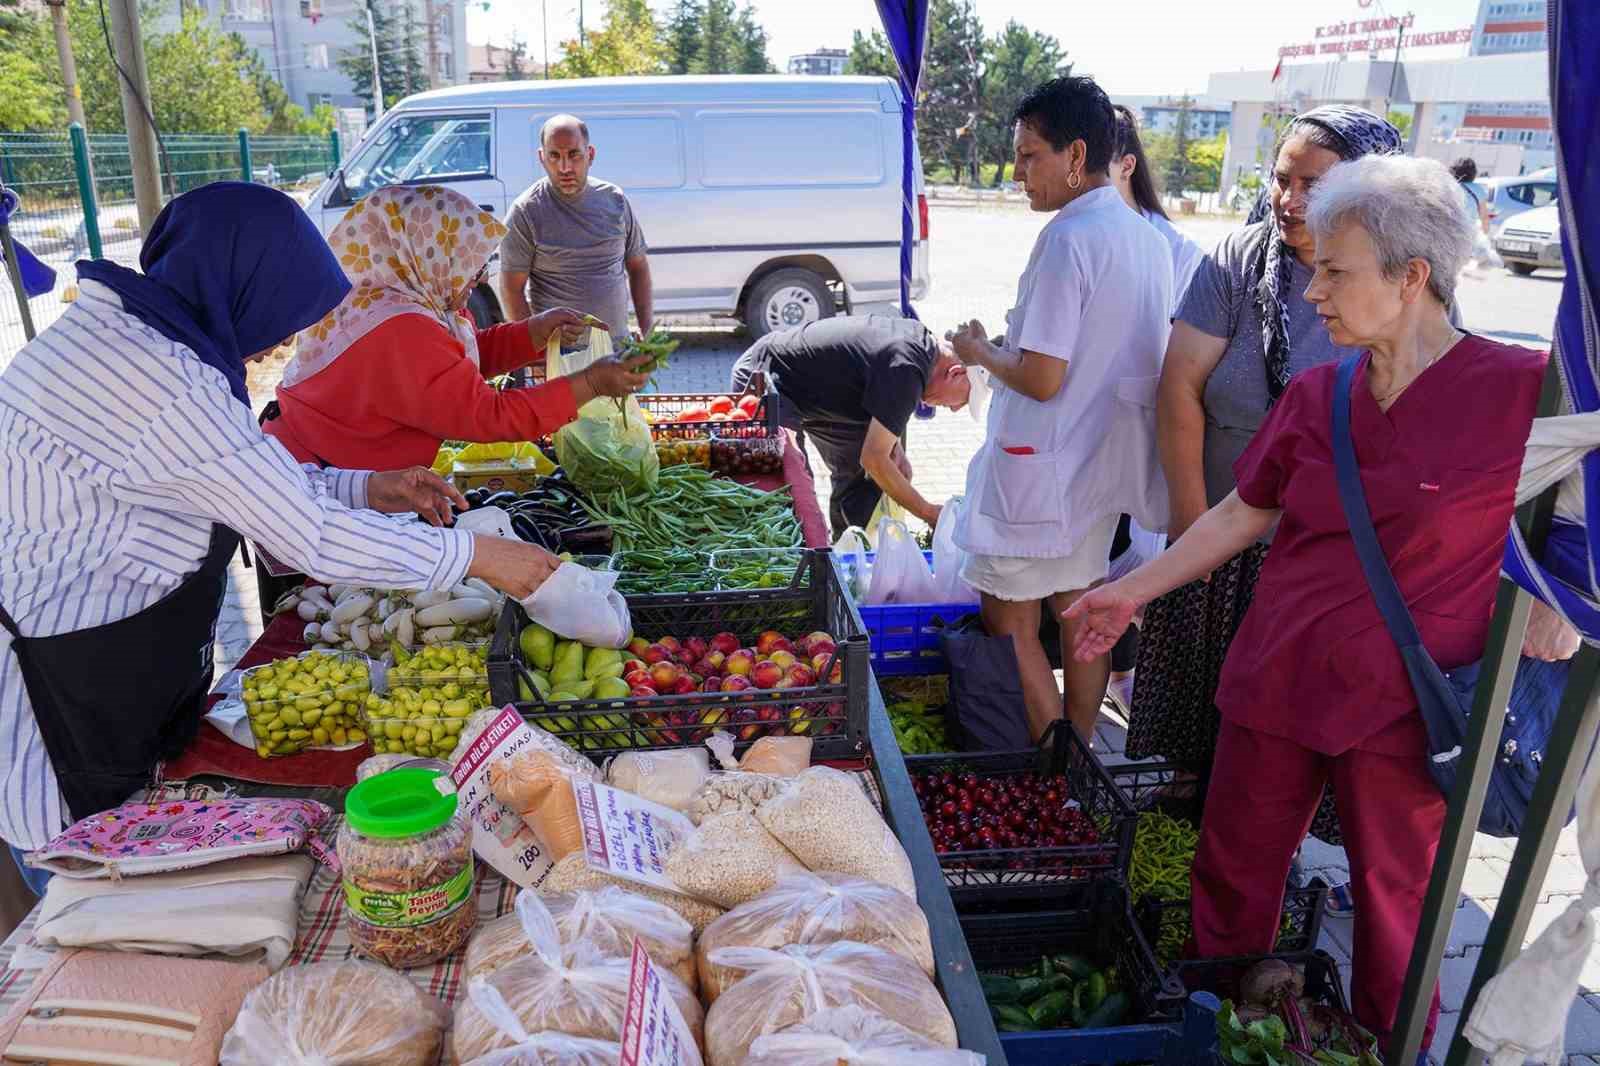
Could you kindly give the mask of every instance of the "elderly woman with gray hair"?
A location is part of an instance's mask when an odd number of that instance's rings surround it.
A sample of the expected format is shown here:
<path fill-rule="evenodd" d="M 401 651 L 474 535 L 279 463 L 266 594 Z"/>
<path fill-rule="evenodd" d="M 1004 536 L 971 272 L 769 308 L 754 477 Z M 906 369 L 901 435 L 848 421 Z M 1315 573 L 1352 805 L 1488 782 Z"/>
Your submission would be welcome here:
<path fill-rule="evenodd" d="M 1167 553 L 1131 574 L 1086 594 L 1066 614 L 1080 620 L 1079 658 L 1105 654 L 1143 604 L 1228 560 L 1277 523 L 1255 596 L 1227 656 L 1216 698 L 1222 721 L 1192 881 L 1194 936 L 1202 956 L 1264 953 L 1273 947 L 1289 864 L 1327 785 L 1333 784 L 1356 896 L 1353 990 L 1356 1017 L 1381 1037 L 1391 1029 L 1446 805 L 1424 765 L 1428 744 L 1410 681 L 1362 572 L 1336 484 L 1330 425 L 1337 366 L 1323 365 L 1295 375 L 1235 466 L 1236 490 L 1201 516 Z M 1437 162 L 1396 156 L 1371 156 L 1332 167 L 1311 192 L 1305 222 L 1314 239 L 1313 276 L 1304 293 L 1334 343 L 1357 351 L 1350 424 L 1362 482 L 1381 546 L 1429 651 L 1445 671 L 1475 661 L 1483 652 L 1522 457 L 1544 375 L 1546 355 L 1473 336 L 1454 327 L 1447 312 L 1461 266 L 1472 251 L 1472 232 L 1450 173 Z"/>

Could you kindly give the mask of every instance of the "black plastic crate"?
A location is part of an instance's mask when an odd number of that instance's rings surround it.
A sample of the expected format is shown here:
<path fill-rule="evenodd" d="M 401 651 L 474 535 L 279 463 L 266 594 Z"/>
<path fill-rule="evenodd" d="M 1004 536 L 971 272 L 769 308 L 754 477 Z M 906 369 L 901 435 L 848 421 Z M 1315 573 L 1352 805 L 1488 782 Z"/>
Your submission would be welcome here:
<path fill-rule="evenodd" d="M 1191 788 L 1177 782 L 1184 769 L 1175 763 L 1141 763 L 1114 767 L 1107 770 L 1120 793 L 1137 814 L 1156 809 L 1199 826 L 1202 782 L 1195 782 Z M 1280 932 L 1275 948 L 1278 952 L 1302 952 L 1314 949 L 1319 939 L 1327 887 L 1289 888 L 1285 894 Z M 1149 896 L 1134 900 L 1134 911 L 1150 944 L 1160 946 L 1164 935 L 1170 939 L 1186 938 L 1190 923 L 1190 901 L 1187 897 L 1163 898 Z"/>
<path fill-rule="evenodd" d="M 1239 984 L 1245 974 L 1258 963 L 1273 959 L 1280 960 L 1302 969 L 1305 977 L 1305 994 L 1315 1001 L 1347 1013 L 1349 1008 L 1335 960 L 1325 951 L 1314 950 L 1302 952 L 1280 952 L 1264 955 L 1187 961 L 1179 964 L 1171 972 L 1163 994 L 1158 998 L 1156 1009 L 1159 1016 L 1176 1018 L 1182 1014 L 1183 1004 L 1191 993 L 1208 992 L 1222 1000 L 1240 1001 Z"/>
<path fill-rule="evenodd" d="M 1134 830 L 1134 811 L 1112 781 L 1105 768 L 1071 728 L 1063 723 L 1054 729 L 1040 748 L 1015 751 L 908 756 L 905 760 L 915 782 L 921 775 L 946 772 L 973 773 L 981 780 L 1039 773 L 1064 776 L 1067 792 L 1096 826 L 1100 836 L 1098 843 L 1050 847 L 1032 847 L 941 851 L 938 860 L 957 908 L 965 913 L 1048 901 L 1052 906 L 1077 909 L 1087 905 L 1089 885 L 1098 880 L 1124 881 Z"/>
<path fill-rule="evenodd" d="M 499 704 L 513 703 L 525 718 L 556 734 L 575 747 L 595 757 L 633 749 L 696 745 L 718 728 L 731 732 L 741 750 L 762 736 L 805 735 L 813 738 L 813 760 L 857 758 L 867 750 L 868 693 L 871 682 L 868 641 L 858 614 L 845 591 L 829 551 L 811 551 L 802 564 L 810 573 L 805 583 L 782 589 L 628 597 L 634 633 L 650 640 L 663 635 L 708 638 L 725 629 L 750 642 L 760 631 L 776 630 L 792 638 L 819 630 L 828 632 L 837 644 L 833 660 L 820 674 L 826 679 L 839 667 L 839 681 L 800 688 L 704 693 L 549 703 L 536 697 L 520 647 L 519 634 L 529 620 L 519 603 L 508 599 L 499 620 L 489 657 L 490 695 Z"/>
<path fill-rule="evenodd" d="M 752 439 L 778 436 L 780 430 L 776 397 L 770 394 L 762 397 L 753 418 L 723 421 L 677 421 L 677 416 L 694 408 L 706 408 L 714 400 L 727 395 L 736 401 L 738 397 L 728 393 L 645 393 L 635 394 L 640 406 L 651 421 L 651 435 L 656 440 L 668 440 L 710 438 L 713 431 L 723 439 Z"/>
<path fill-rule="evenodd" d="M 982 972 L 1001 972 L 1026 969 L 1037 963 L 1042 955 L 1078 954 L 1101 966 L 1115 965 L 1122 991 L 1130 997 L 1131 1009 L 1122 1024 L 1135 1024 L 1157 1013 L 1167 1001 L 1183 999 L 1184 989 L 1173 974 L 1164 973 L 1131 913 L 1125 888 L 1114 882 L 1097 882 L 1087 895 L 1087 908 L 1070 910 L 1043 910 L 1012 914 L 966 914 L 959 918 L 975 967 Z"/>

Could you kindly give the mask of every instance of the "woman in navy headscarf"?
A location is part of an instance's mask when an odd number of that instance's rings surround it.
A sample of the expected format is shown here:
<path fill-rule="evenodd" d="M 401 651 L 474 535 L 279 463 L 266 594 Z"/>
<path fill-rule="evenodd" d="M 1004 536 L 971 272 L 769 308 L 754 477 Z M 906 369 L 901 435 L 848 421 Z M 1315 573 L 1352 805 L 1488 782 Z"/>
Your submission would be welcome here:
<path fill-rule="evenodd" d="M 440 588 L 476 575 L 522 598 L 558 565 L 549 553 L 530 545 L 443 528 L 462 497 L 429 471 L 361 472 L 304 468 L 261 432 L 250 410 L 246 366 L 338 305 L 350 286 L 316 227 L 293 200 L 267 187 L 219 182 L 178 197 L 158 216 L 145 242 L 138 272 L 104 261 L 80 263 L 81 295 L 56 323 L 23 348 L 0 376 L 0 455 L 6 489 L 0 500 L 0 836 L 16 850 L 38 848 L 67 823 L 120 803 L 146 783 L 156 763 L 179 752 L 195 736 L 212 678 L 212 649 L 230 558 L 244 535 L 320 580 L 398 588 Z M 417 512 L 433 524 L 392 519 L 374 512 Z"/>

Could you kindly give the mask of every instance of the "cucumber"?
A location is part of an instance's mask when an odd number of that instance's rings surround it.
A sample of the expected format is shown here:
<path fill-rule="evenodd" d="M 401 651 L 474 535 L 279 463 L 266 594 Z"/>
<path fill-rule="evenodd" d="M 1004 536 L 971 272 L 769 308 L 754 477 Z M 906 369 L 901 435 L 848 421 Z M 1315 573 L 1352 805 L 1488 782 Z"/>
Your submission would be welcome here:
<path fill-rule="evenodd" d="M 1004 1030 L 1011 1031 L 1035 1031 L 1038 1027 L 1027 1010 L 1012 1005 L 998 1005 L 991 1008 L 998 1025 Z"/>
<path fill-rule="evenodd" d="M 1019 982 L 1015 979 L 1001 975 L 982 974 L 979 978 L 981 988 L 986 999 L 991 1006 L 1007 1005 L 1020 1003 L 1023 999 L 1019 986 Z"/>
<path fill-rule="evenodd" d="M 1096 967 L 1081 955 L 1071 954 L 1058 954 L 1051 960 L 1055 969 L 1060 972 L 1066 973 L 1080 980 L 1089 976 L 1096 971 Z"/>
<path fill-rule="evenodd" d="M 1121 992 L 1113 992 L 1104 999 L 1094 1011 L 1085 1016 L 1082 1028 L 1104 1028 L 1116 1026 L 1121 1023 L 1128 1013 L 1130 1006 L 1127 996 Z"/>
<path fill-rule="evenodd" d="M 1056 991 L 1048 994 L 1028 1006 L 1028 1015 L 1039 1029 L 1057 1028 L 1067 1014 L 1071 1001 L 1071 994 L 1065 991 Z"/>
<path fill-rule="evenodd" d="M 1049 991 L 1062 991 L 1069 990 L 1075 982 L 1072 976 L 1065 974 L 1058 974 L 1049 980 Z"/>
<path fill-rule="evenodd" d="M 1086 980 L 1087 990 L 1084 1006 L 1085 1011 L 1092 1014 L 1107 997 L 1107 982 L 1104 972 L 1096 972 Z"/>
<path fill-rule="evenodd" d="M 1050 990 L 1046 979 L 1038 977 L 1027 977 L 1016 980 L 1018 998 L 1015 1002 L 1029 1003 L 1038 998 Z"/>

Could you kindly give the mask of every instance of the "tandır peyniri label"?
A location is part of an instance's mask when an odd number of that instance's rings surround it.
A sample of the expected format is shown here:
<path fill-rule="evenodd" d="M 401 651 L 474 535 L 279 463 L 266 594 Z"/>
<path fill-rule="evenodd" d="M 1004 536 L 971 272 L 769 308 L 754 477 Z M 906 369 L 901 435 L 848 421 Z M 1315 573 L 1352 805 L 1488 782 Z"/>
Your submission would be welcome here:
<path fill-rule="evenodd" d="M 362 890 L 346 880 L 343 885 L 348 906 L 357 917 L 371 925 L 394 928 L 424 925 L 447 914 L 471 897 L 473 882 L 473 865 L 469 862 L 459 873 L 441 885 L 406 893 L 381 893 Z"/>

